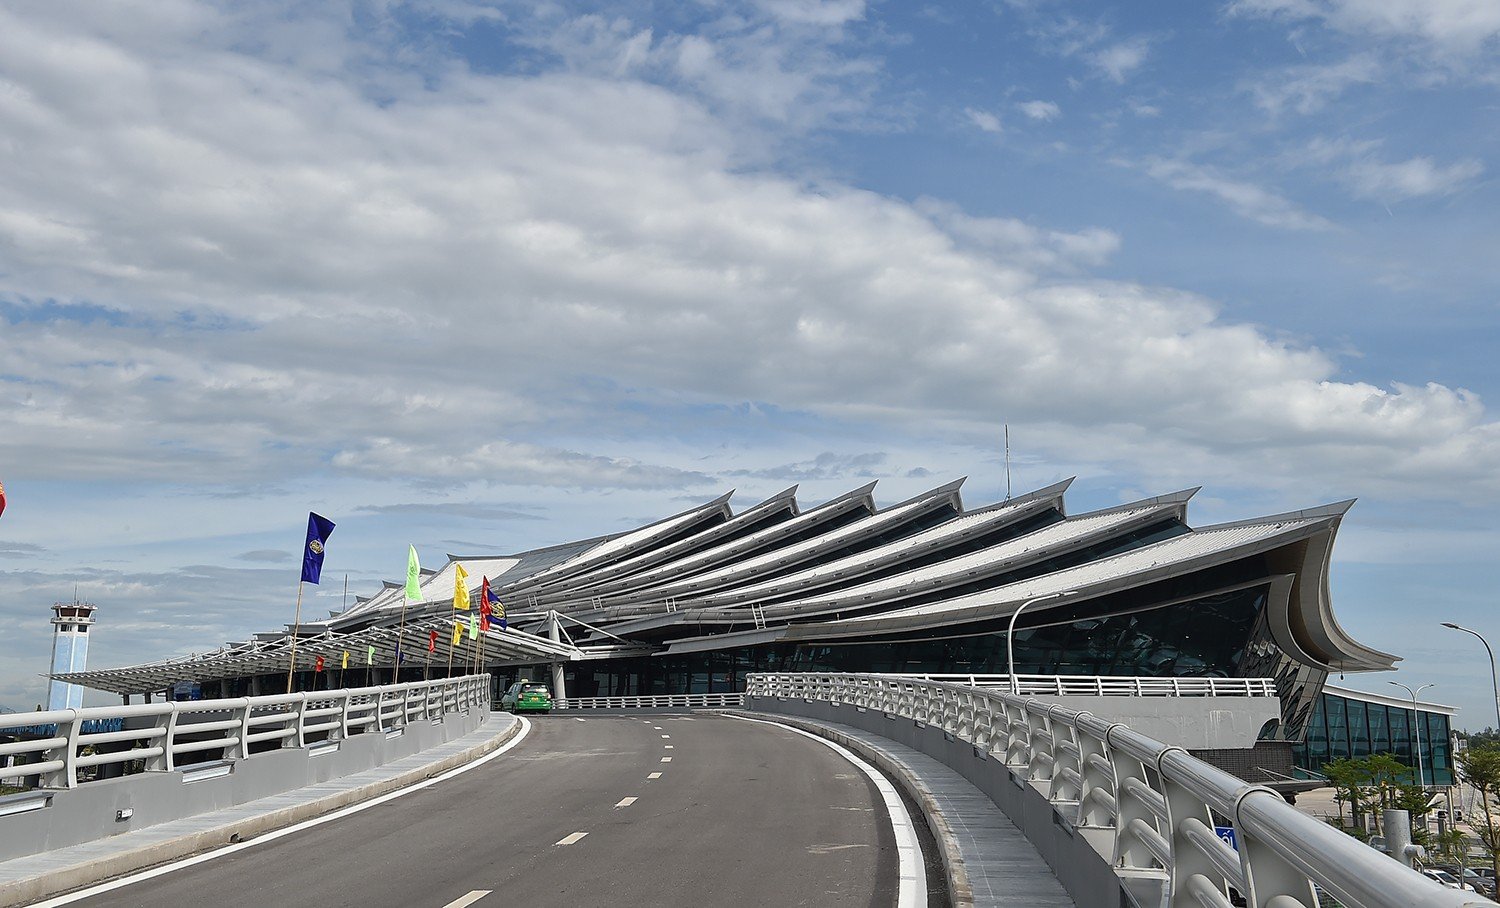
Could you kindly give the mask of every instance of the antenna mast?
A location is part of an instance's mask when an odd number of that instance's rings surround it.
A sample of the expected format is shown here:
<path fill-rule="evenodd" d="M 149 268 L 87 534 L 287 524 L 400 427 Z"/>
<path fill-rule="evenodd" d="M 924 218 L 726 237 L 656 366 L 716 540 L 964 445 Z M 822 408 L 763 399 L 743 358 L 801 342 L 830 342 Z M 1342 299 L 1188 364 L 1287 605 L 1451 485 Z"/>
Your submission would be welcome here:
<path fill-rule="evenodd" d="M 1012 497 L 1011 478 L 1011 462 L 1008 429 L 1008 423 L 1004 423 L 1004 448 L 1006 488 L 1005 501 L 1010 501 Z"/>

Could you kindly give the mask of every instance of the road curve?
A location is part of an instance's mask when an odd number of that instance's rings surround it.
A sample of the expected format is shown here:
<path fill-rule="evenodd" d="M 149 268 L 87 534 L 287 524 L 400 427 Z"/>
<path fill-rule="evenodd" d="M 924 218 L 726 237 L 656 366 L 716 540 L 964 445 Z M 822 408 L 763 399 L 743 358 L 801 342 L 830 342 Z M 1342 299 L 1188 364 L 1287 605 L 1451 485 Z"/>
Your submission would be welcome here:
<path fill-rule="evenodd" d="M 347 905 L 499 908 L 500 904 L 589 906 L 894 905 L 897 887 L 895 840 L 881 798 L 864 774 L 826 746 L 779 727 L 702 714 L 687 716 L 534 717 L 531 733 L 515 749 L 471 771 L 379 806 L 225 856 L 74 902 L 81 906 L 256 906 Z"/>

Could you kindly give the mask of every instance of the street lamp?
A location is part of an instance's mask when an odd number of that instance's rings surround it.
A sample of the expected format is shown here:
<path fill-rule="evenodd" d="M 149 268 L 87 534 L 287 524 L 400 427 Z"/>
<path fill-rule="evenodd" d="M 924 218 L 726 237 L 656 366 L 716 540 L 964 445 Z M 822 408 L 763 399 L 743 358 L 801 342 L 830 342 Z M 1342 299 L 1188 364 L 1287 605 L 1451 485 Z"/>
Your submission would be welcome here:
<path fill-rule="evenodd" d="M 1423 771 L 1421 729 L 1422 723 L 1417 705 L 1417 694 L 1426 688 L 1435 686 L 1435 683 L 1423 684 L 1414 691 L 1408 686 L 1398 681 L 1387 681 L 1389 683 L 1406 689 L 1411 696 L 1413 708 L 1413 718 L 1416 734 L 1415 752 L 1417 760 L 1418 782 L 1425 789 L 1425 779 Z"/>
<path fill-rule="evenodd" d="M 1478 638 L 1483 643 L 1490 658 L 1492 673 L 1492 685 L 1495 697 L 1497 718 L 1496 731 L 1500 733 L 1500 681 L 1497 681 L 1495 658 L 1490 645 L 1483 635 L 1476 631 L 1451 622 L 1442 622 L 1442 626 L 1468 633 Z"/>
<path fill-rule="evenodd" d="M 1022 603 L 1011 616 L 1007 633 L 1007 671 L 1011 693 L 1018 695 L 1019 691 L 1018 679 L 1014 669 L 1014 633 L 1016 622 L 1022 611 L 1036 603 L 1053 599 L 1072 594 L 1075 590 L 1065 590 L 1030 599 Z"/>

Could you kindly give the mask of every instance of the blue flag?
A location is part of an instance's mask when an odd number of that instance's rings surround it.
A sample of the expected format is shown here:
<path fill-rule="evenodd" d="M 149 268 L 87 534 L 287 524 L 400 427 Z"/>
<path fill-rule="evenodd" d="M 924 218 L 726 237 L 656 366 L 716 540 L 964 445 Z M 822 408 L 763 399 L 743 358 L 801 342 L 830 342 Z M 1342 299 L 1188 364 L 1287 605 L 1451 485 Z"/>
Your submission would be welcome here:
<path fill-rule="evenodd" d="M 325 552 L 325 544 L 335 527 L 334 523 L 315 513 L 309 512 L 307 537 L 304 549 L 304 559 L 301 577 L 302 582 L 318 584 Z"/>

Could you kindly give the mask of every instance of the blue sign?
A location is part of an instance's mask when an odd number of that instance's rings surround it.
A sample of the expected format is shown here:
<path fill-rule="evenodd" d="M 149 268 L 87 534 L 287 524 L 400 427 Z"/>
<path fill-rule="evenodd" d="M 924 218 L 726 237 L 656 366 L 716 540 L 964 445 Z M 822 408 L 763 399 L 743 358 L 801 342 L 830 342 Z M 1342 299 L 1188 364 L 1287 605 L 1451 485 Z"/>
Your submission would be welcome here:
<path fill-rule="evenodd" d="M 1238 850 L 1236 833 L 1234 827 L 1222 826 L 1215 826 L 1215 833 L 1218 837 L 1233 849 Z"/>

